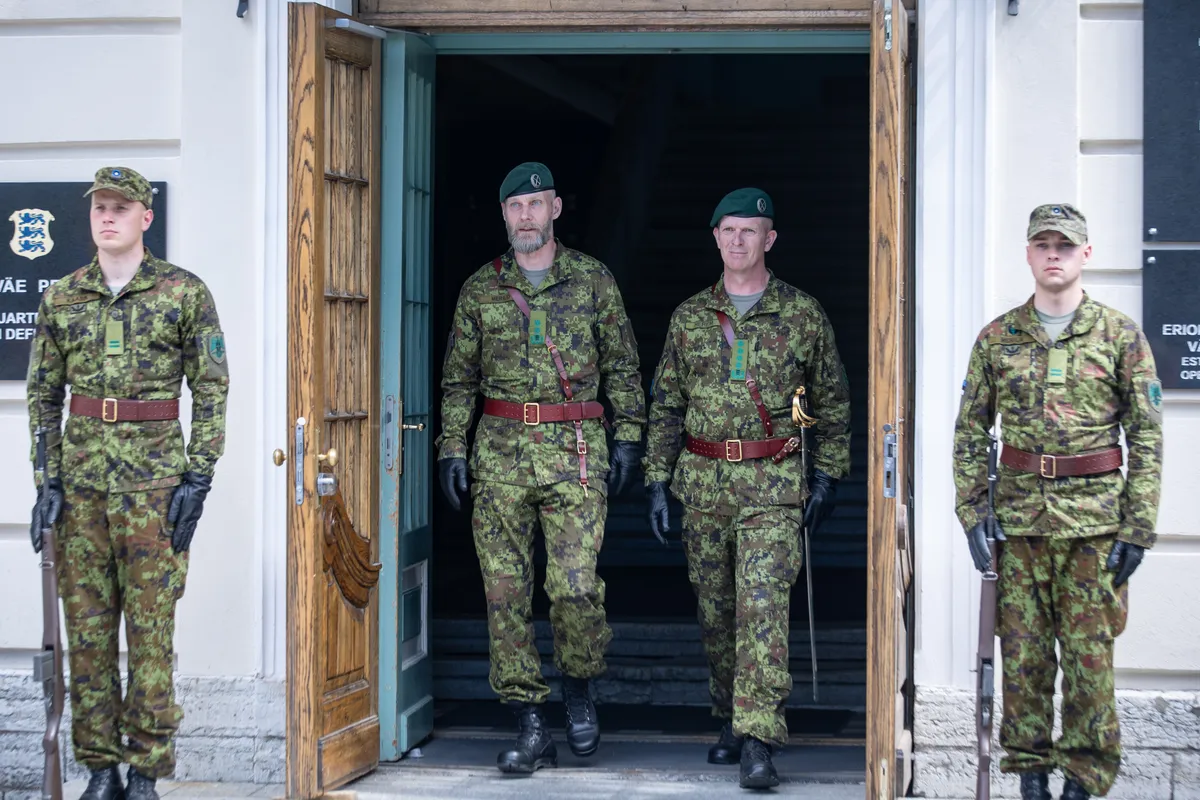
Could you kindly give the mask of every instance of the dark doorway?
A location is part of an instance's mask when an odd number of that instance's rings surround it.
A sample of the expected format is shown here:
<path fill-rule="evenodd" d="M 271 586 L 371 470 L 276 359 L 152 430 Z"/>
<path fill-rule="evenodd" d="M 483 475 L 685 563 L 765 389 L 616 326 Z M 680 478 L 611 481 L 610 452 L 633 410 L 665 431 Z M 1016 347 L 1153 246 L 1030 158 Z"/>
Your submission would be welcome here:
<path fill-rule="evenodd" d="M 508 248 L 495 191 L 508 169 L 524 160 L 543 160 L 553 172 L 565 209 L 554 230 L 564 243 L 603 260 L 617 278 L 638 339 L 644 386 L 648 389 L 675 306 L 720 278 L 721 264 L 707 222 L 718 199 L 732 188 L 756 185 L 773 195 L 780 237 L 767 260 L 775 275 L 818 298 L 831 319 L 850 381 L 852 402 L 852 472 L 839 486 L 837 511 L 812 543 L 814 598 L 820 671 L 820 703 L 814 703 L 810 686 L 806 591 L 803 577 L 793 590 L 791 654 L 795 682 L 788 718 L 796 735 L 860 738 L 865 709 L 867 496 L 869 63 L 866 55 L 674 55 L 440 56 L 436 65 L 433 297 L 434 392 L 440 384 L 442 349 L 459 289 L 467 276 Z M 671 723 L 644 706 L 676 707 L 681 726 L 695 733 L 695 710 L 708 704 L 707 677 L 682 548 L 662 548 L 649 532 L 640 473 L 635 488 L 612 501 L 599 570 L 607 585 L 606 608 L 616 633 L 600 698 L 637 728 Z M 433 593 L 435 677 L 441 727 L 468 724 L 461 702 L 493 699 L 488 683 L 484 597 L 467 512 L 454 512 L 434 491 Z M 547 674 L 552 675 L 543 580 L 544 553 L 539 550 L 534 606 Z M 671 523 L 677 528 L 681 510 L 675 505 Z"/>

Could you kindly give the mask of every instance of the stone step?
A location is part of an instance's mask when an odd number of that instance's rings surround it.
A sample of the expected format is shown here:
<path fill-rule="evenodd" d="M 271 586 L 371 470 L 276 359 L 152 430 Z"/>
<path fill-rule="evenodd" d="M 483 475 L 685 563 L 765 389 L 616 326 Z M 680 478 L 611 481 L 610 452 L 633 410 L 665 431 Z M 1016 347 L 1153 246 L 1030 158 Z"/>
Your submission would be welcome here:
<path fill-rule="evenodd" d="M 624 640 L 614 638 L 607 651 L 609 658 L 625 657 L 651 659 L 675 657 L 703 657 L 704 650 L 697 634 L 691 641 L 651 640 Z M 482 637 L 447 638 L 435 634 L 432 652 L 439 657 L 486 656 L 488 651 L 488 640 Z M 818 643 L 817 653 L 819 661 L 823 663 L 827 660 L 863 663 L 865 659 L 865 646 L 856 644 L 828 643 Z M 793 660 L 809 660 L 807 637 L 789 643 L 789 651 Z M 537 639 L 535 644 L 538 652 L 544 656 L 550 656 L 553 652 L 553 642 L 548 634 Z"/>
<path fill-rule="evenodd" d="M 610 621 L 614 643 L 621 641 L 684 642 L 698 641 L 698 630 L 696 621 L 649 620 L 633 622 Z M 432 627 L 435 649 L 439 641 L 447 639 L 474 639 L 486 642 L 487 636 L 486 620 L 479 618 L 435 618 Z M 866 652 L 866 627 L 850 626 L 832 626 L 816 628 L 816 639 L 819 647 L 831 644 L 859 646 L 864 657 Z M 789 632 L 789 647 L 807 647 L 808 637 L 807 626 L 793 626 Z M 548 620 L 534 620 L 535 637 L 549 641 L 553 631 Z"/>
<path fill-rule="evenodd" d="M 633 682 L 660 682 L 707 683 L 710 671 L 702 655 L 686 657 L 655 659 L 610 656 L 606 658 L 607 670 L 605 678 Z M 823 684 L 850 686 L 865 685 L 866 667 L 862 660 L 844 660 L 824 659 L 819 662 L 819 676 Z M 488 677 L 489 663 L 487 656 L 468 656 L 438 657 L 435 653 L 434 672 L 437 677 L 453 678 Z M 807 658 L 792 657 L 789 670 L 796 683 L 808 683 L 811 672 Z M 542 664 L 546 676 L 558 676 L 551 658 L 543 657 Z"/>
<path fill-rule="evenodd" d="M 592 682 L 597 703 L 705 706 L 710 704 L 707 669 L 699 670 L 692 680 L 652 680 L 636 677 L 628 678 L 619 666 L 610 665 L 608 673 Z M 859 682 L 836 682 L 822 672 L 819 676 L 819 698 L 814 701 L 810 684 L 807 679 L 794 679 L 793 689 L 786 703 L 788 708 L 833 708 L 858 711 L 865 709 L 866 701 L 865 672 Z M 452 675 L 445 672 L 446 664 L 434 660 L 434 696 L 444 700 L 492 700 L 496 697 L 487 680 L 487 663 L 481 659 L 476 665 L 477 675 Z M 557 680 L 550 680 L 552 702 L 561 700 Z M 543 674 L 549 679 L 557 678 L 558 674 L 551 664 L 543 664 Z"/>

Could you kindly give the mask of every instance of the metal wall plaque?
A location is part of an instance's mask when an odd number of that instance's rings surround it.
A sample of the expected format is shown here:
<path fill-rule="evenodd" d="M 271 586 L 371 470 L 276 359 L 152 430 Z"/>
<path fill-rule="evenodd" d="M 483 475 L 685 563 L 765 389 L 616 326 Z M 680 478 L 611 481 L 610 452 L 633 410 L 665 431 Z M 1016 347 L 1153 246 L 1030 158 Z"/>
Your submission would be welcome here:
<path fill-rule="evenodd" d="M 1146 251 L 1143 275 L 1143 327 L 1153 351 L 1159 376 L 1164 388 L 1200 388 L 1200 251 Z"/>
<path fill-rule="evenodd" d="M 25 380 L 38 308 L 45 289 L 56 281 L 90 262 L 94 254 L 89 217 L 90 203 L 82 194 L 91 186 L 91 182 L 48 182 L 44 183 L 0 183 L 0 222 L 9 224 L 6 246 L 0 246 L 0 380 Z M 151 182 L 157 193 L 153 200 L 154 221 L 144 238 L 146 246 L 159 258 L 168 258 L 166 250 L 167 193 L 165 182 Z"/>
<path fill-rule="evenodd" d="M 1149 242 L 1200 242 L 1200 117 L 1200 3 L 1196 0 L 1155 0 L 1144 4 L 1144 80 L 1143 239 Z"/>

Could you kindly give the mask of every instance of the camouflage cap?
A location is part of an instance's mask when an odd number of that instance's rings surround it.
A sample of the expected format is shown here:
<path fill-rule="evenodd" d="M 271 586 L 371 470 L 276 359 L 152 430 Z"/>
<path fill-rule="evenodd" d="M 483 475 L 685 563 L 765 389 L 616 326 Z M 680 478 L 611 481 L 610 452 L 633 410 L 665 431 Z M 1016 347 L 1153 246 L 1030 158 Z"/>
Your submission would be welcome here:
<path fill-rule="evenodd" d="M 553 177 L 548 167 L 539 162 L 524 162 L 511 170 L 502 182 L 499 193 L 499 197 L 501 204 L 510 197 L 555 189 Z"/>
<path fill-rule="evenodd" d="M 96 171 L 92 186 L 83 195 L 87 197 L 97 190 L 105 189 L 113 191 L 123 196 L 129 200 L 141 202 L 146 208 L 150 208 L 152 204 L 153 192 L 151 185 L 140 173 L 125 167 L 103 167 Z"/>
<path fill-rule="evenodd" d="M 711 219 L 710 226 L 715 228 L 723 216 L 732 216 L 746 218 L 763 217 L 774 220 L 774 212 L 773 203 L 768 193 L 753 187 L 735 190 L 726 195 L 718 204 Z"/>
<path fill-rule="evenodd" d="M 1088 240 L 1086 217 L 1077 208 L 1068 204 L 1044 204 L 1035 208 L 1031 214 L 1027 231 L 1027 240 L 1032 240 L 1037 234 L 1048 231 L 1056 231 L 1061 233 L 1075 245 L 1085 244 Z"/>

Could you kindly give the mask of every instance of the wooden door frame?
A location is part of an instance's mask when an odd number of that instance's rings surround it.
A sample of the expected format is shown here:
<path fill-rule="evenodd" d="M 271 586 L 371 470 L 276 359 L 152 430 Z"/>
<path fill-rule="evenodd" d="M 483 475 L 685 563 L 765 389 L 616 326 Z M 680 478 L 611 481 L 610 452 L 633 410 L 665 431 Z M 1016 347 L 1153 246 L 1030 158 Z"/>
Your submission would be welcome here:
<path fill-rule="evenodd" d="M 429 34 L 524 33 L 709 32 L 724 33 L 771 30 L 794 32 L 842 30 L 877 33 L 872 17 L 876 0 L 756 0 L 755 8 L 724 12 L 728 0 L 692 0 L 684 12 L 674 0 L 636 0 L 637 10 L 628 10 L 628 0 L 556 0 L 559 10 L 552 10 L 546 0 L 359 0 L 359 20 L 366 24 Z M 894 622 L 897 605 L 896 530 L 885 526 L 875 535 L 868 535 L 867 710 L 865 793 L 868 799 L 893 797 L 895 784 L 890 774 L 895 765 L 896 673 L 897 630 Z M 881 498 L 883 438 L 883 421 L 896 425 L 896 385 L 880 386 L 879 377 L 896 374 L 897 354 L 892 351 L 884 365 L 875 365 L 878 355 L 895 349 L 897 342 L 876 337 L 889 310 L 897 307 L 901 289 L 894 275 L 884 275 L 884 268 L 900 250 L 885 225 L 902 214 L 903 193 L 912 193 L 913 180 L 901 188 L 897 178 L 894 195 L 870 198 L 872 353 L 868 446 L 868 491 L 871 498 Z M 876 65 L 871 64 L 872 128 L 877 126 Z M 288 190 L 305 165 L 289 158 Z M 876 530 L 881 499 L 872 501 L 871 532 Z M 494 9 L 482 14 L 475 10 L 487 2 Z M 872 187 L 878 165 L 872 150 Z M 917 8 L 915 0 L 905 0 L 910 15 Z M 289 567 L 289 599 L 295 574 Z M 289 84 L 289 109 L 293 86 Z M 289 209 L 297 198 L 289 197 Z M 905 464 L 905 472 L 916 467 Z"/>

